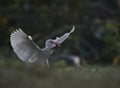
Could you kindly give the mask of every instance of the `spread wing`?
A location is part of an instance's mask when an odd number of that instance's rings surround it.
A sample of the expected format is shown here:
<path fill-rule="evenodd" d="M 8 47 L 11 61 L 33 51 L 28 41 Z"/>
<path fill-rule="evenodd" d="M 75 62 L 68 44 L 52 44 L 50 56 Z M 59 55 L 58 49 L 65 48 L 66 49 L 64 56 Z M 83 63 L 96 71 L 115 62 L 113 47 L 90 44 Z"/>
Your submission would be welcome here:
<path fill-rule="evenodd" d="M 64 40 L 65 40 L 69 37 L 72 32 L 74 32 L 75 28 L 75 26 L 73 26 L 72 30 L 68 33 L 66 33 L 62 36 L 61 37 L 57 37 L 54 41 L 60 44 L 64 42 Z"/>
<path fill-rule="evenodd" d="M 14 51 L 16 54 L 22 61 L 32 63 L 36 61 L 39 57 L 39 54 L 42 50 L 32 41 L 32 37 L 31 36 L 27 36 L 27 34 L 26 34 L 20 29 L 18 30 L 17 30 L 12 33 L 11 32 L 10 40 L 11 46 L 12 46 Z"/>

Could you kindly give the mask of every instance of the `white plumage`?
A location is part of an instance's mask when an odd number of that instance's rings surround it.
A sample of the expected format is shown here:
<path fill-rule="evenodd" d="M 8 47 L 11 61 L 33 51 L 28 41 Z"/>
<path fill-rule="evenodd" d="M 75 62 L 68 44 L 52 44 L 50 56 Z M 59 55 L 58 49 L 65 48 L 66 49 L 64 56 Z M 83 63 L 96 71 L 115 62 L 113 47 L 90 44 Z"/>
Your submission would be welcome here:
<path fill-rule="evenodd" d="M 51 54 L 53 53 L 54 49 L 56 46 L 60 46 L 61 43 L 68 38 L 71 33 L 75 30 L 75 29 L 74 25 L 72 29 L 69 33 L 65 33 L 63 36 L 59 37 L 55 38 L 57 39 L 48 39 L 45 44 L 45 48 L 41 49 L 38 45 L 36 45 L 32 39 L 32 37 L 27 35 L 27 34 L 23 32 L 20 28 L 12 33 L 11 33 L 10 37 L 10 41 L 11 45 L 12 46 L 14 51 L 16 54 L 20 59 L 21 60 L 28 63 L 32 63 L 36 61 L 38 58 L 40 61 L 42 66 L 43 65 L 47 65 L 45 66 L 49 67 L 48 59 Z"/>

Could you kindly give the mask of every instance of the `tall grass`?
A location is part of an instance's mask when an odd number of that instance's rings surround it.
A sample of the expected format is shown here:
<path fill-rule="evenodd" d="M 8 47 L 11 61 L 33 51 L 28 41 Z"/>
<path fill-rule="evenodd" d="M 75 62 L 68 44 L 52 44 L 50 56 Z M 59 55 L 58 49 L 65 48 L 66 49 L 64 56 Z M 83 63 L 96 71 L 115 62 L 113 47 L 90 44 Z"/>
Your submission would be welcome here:
<path fill-rule="evenodd" d="M 4 61 L 2 58 L 4 57 L 0 58 L 0 88 L 120 88 L 120 67 L 116 66 L 117 67 L 109 66 L 86 66 L 84 67 L 82 66 L 76 69 L 68 67 L 65 68 L 65 69 L 58 67 L 52 67 L 49 69 L 40 69 L 39 65 L 33 64 L 34 65 L 29 67 L 25 65 L 25 64 L 18 60 L 12 60 Z"/>
<path fill-rule="evenodd" d="M 120 86 L 119 81 L 120 83 L 120 72 L 119 68 L 115 67 L 97 67 L 93 68 L 89 67 L 83 67 L 76 70 L 57 70 L 36 70 L 32 68 L 28 69 L 24 68 L 18 68 L 4 67 L 6 68 L 1 68 L 0 75 L 0 88 L 74 88 L 72 87 L 79 88 L 107 88 L 119 88 Z"/>

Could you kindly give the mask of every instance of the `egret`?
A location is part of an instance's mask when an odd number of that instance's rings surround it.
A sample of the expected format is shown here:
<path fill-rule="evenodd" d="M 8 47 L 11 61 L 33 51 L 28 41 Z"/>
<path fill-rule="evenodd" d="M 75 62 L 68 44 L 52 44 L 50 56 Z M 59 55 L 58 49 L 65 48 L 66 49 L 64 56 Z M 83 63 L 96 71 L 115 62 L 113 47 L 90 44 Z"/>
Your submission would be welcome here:
<path fill-rule="evenodd" d="M 60 47 L 60 46 L 70 35 L 70 34 L 74 32 L 75 28 L 75 26 L 73 26 L 72 30 L 70 32 L 66 33 L 60 37 L 56 37 L 56 39 L 48 39 L 45 43 L 45 48 L 41 48 L 33 41 L 32 37 L 28 35 L 19 28 L 20 29 L 17 29 L 11 33 L 10 38 L 10 42 L 14 52 L 15 52 L 19 59 L 23 61 L 24 62 L 29 63 L 33 63 L 37 60 L 39 59 L 40 60 L 40 64 L 43 66 L 49 67 L 49 63 L 48 60 L 51 54 L 53 53 L 54 49 L 54 48 L 59 47 Z"/>

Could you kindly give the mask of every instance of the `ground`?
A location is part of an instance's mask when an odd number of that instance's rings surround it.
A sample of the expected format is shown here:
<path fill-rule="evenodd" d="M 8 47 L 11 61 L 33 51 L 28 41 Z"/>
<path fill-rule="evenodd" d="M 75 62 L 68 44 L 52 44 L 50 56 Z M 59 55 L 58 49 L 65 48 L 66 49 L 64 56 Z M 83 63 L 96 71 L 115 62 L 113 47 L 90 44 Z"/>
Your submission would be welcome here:
<path fill-rule="evenodd" d="M 82 66 L 76 69 L 69 67 L 68 67 L 64 69 L 59 67 L 58 68 L 42 69 L 38 69 L 40 68 L 36 66 L 30 67 L 26 67 L 24 63 L 20 62 L 20 64 L 16 62 L 16 64 L 10 64 L 6 66 L 5 64 L 5 66 L 1 64 L 0 69 L 0 88 L 120 88 L 120 67 L 118 66 L 99 66 L 95 65 L 91 66 Z"/>

